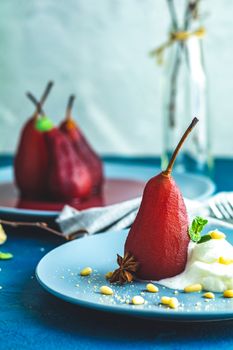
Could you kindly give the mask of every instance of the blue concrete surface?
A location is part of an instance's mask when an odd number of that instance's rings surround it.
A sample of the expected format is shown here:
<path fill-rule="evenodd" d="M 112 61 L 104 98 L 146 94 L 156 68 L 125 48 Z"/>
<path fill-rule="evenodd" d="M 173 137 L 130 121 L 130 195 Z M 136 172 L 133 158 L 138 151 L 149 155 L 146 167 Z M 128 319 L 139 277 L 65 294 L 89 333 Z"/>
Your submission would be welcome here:
<path fill-rule="evenodd" d="M 28 230 L 8 229 L 8 242 L 0 249 L 14 253 L 14 259 L 7 261 L 0 261 L 0 324 L 0 349 L 8 350 L 35 349 L 45 350 L 60 349 L 72 350 L 77 349 L 83 350 L 104 349 L 178 349 L 233 349 L 233 321 L 213 323 L 165 323 L 133 318 L 89 310 L 68 303 L 58 299 L 44 291 L 35 279 L 34 270 L 41 257 L 55 247 L 63 243 L 62 239 L 54 237 L 40 231 L 30 229 Z M 218 190 L 233 190 L 232 174 L 233 166 L 233 160 L 221 159 L 216 161 L 215 176 Z M 0 164 L 9 165 L 12 161 L 11 157 L 1 157 Z M 128 159 L 121 161 L 128 163 L 147 163 L 143 160 L 136 160 Z M 147 160 L 158 164 L 158 159 L 151 159 Z"/>

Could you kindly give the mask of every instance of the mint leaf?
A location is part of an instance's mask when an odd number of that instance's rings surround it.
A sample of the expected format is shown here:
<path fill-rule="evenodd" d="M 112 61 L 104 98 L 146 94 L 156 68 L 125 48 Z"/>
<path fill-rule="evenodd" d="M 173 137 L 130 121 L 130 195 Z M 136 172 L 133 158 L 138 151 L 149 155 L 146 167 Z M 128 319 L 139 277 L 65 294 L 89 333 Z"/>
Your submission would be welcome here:
<path fill-rule="evenodd" d="M 11 253 L 1 252 L 0 253 L 0 260 L 8 260 L 13 258 L 13 255 Z"/>
<path fill-rule="evenodd" d="M 201 237 L 201 239 L 196 243 L 198 244 L 206 242 L 210 240 L 211 240 L 211 236 L 208 234 Z"/>
<path fill-rule="evenodd" d="M 208 222 L 208 220 L 202 218 L 197 216 L 192 222 L 191 226 L 189 228 L 188 232 L 191 240 L 196 243 L 200 241 L 202 237 L 201 238 L 201 233 L 204 227 Z"/>
<path fill-rule="evenodd" d="M 193 240 L 191 241 L 198 243 L 196 242 L 200 241 L 201 237 L 200 233 L 198 233 L 192 230 L 192 228 L 189 228 L 189 233 L 188 231 L 191 240 Z"/>

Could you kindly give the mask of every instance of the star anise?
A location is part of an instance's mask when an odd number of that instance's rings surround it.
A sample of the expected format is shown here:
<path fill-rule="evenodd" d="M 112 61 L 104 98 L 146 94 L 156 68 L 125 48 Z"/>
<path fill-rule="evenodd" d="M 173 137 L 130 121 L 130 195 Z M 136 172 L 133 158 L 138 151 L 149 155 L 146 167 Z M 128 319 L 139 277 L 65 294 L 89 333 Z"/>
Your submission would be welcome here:
<path fill-rule="evenodd" d="M 117 283 L 115 282 L 122 284 L 131 282 L 134 278 L 134 276 L 137 270 L 138 270 L 139 264 L 135 259 L 133 255 L 127 252 L 126 252 L 123 258 L 121 256 L 117 254 L 117 262 L 119 266 L 119 268 L 114 271 L 112 277 L 109 279 L 110 283 Z"/>

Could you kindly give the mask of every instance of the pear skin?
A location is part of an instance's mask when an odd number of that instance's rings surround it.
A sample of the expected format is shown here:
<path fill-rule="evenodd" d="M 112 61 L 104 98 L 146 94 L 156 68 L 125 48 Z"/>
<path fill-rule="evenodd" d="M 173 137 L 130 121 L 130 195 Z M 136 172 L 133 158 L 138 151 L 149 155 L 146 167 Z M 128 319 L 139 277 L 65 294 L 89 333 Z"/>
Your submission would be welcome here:
<path fill-rule="evenodd" d="M 75 199 L 83 199 L 89 197 L 91 193 L 92 185 L 90 174 L 84 162 L 77 155 L 68 137 L 57 128 L 54 127 L 52 130 L 46 133 L 46 138 L 49 156 L 48 185 L 48 190 L 52 199 L 57 200 L 67 201 Z"/>
<path fill-rule="evenodd" d="M 79 158 L 81 158 L 86 165 L 90 173 L 92 181 L 93 189 L 93 193 L 97 193 L 101 192 L 101 188 L 104 180 L 103 169 L 102 162 L 100 158 L 91 146 L 71 115 L 71 112 L 75 96 L 71 95 L 68 102 L 66 113 L 66 117 L 64 121 L 60 124 L 60 129 L 70 140 Z"/>
<path fill-rule="evenodd" d="M 129 232 L 125 245 L 125 251 L 133 255 L 139 264 L 139 268 L 137 272 L 137 277 L 146 280 L 159 280 L 177 275 L 184 270 L 187 260 L 187 253 L 189 241 L 188 228 L 188 216 L 183 197 L 177 185 L 171 175 L 172 169 L 177 155 L 188 135 L 197 123 L 198 119 L 194 118 L 192 122 L 182 137 L 174 152 L 166 170 L 149 180 L 145 187 L 140 208 L 133 224 Z"/>
<path fill-rule="evenodd" d="M 43 133 L 35 129 L 35 117 L 31 117 L 25 125 L 20 138 L 15 157 L 14 166 L 15 180 L 16 184 L 20 191 L 20 193 L 23 198 L 27 198 L 38 199 L 46 197 L 47 185 L 46 187 L 47 180 L 48 158 L 46 142 Z"/>

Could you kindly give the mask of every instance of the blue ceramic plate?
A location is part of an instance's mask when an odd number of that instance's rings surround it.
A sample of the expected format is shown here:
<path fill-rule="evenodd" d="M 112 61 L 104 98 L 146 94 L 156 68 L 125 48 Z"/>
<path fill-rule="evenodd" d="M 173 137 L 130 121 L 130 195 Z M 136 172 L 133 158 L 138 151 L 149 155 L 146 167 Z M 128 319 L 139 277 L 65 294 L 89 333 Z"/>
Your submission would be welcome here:
<path fill-rule="evenodd" d="M 207 198 L 214 193 L 215 189 L 214 183 L 206 177 L 189 173 L 183 174 L 174 173 L 174 177 L 180 188 L 184 196 L 189 199 L 193 199 L 202 200 Z M 117 164 L 110 161 L 104 161 L 104 168 L 105 174 L 108 179 L 124 179 L 140 181 L 144 182 L 156 174 L 160 172 L 160 169 L 152 166 L 144 166 L 120 164 Z M 58 214 L 58 211 L 37 210 L 12 208 L 0 205 L 0 214 L 5 216 L 22 217 L 26 216 L 28 218 L 39 220 L 38 218 L 46 220 L 55 218 Z M 11 183 L 13 182 L 13 167 L 7 167 L 0 169 L 0 184 Z"/>
<path fill-rule="evenodd" d="M 188 321 L 214 321 L 228 319 L 233 319 L 233 299 L 224 299 L 221 293 L 216 293 L 216 299 L 206 302 L 201 293 L 194 293 L 186 294 L 181 291 L 176 295 L 173 290 L 158 285 L 159 289 L 159 293 L 151 293 L 145 292 L 146 283 L 138 282 L 122 286 L 111 286 L 114 291 L 114 296 L 106 296 L 99 293 L 100 286 L 105 285 L 109 285 L 105 278 L 106 272 L 116 269 L 116 253 L 122 254 L 127 231 L 119 231 L 91 236 L 67 243 L 53 250 L 43 257 L 37 267 L 36 272 L 38 280 L 43 287 L 51 293 L 58 297 L 74 304 L 98 310 L 125 314 L 139 317 L 165 320 Z M 174 310 L 163 306 L 159 304 L 160 298 L 165 295 L 177 297 L 182 306 L 178 309 Z M 217 228 L 225 232 L 229 241 L 233 244 L 233 230 L 228 226 L 224 224 L 220 224 L 215 220 L 211 220 L 206 230 L 209 230 Z M 128 304 L 132 297 L 141 293 L 146 301 L 146 304 L 138 306 Z M 93 274 L 88 277 L 81 277 L 79 274 L 81 269 L 89 265 L 93 270 Z"/>

